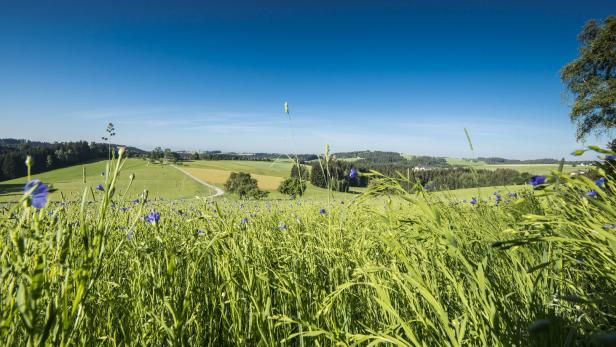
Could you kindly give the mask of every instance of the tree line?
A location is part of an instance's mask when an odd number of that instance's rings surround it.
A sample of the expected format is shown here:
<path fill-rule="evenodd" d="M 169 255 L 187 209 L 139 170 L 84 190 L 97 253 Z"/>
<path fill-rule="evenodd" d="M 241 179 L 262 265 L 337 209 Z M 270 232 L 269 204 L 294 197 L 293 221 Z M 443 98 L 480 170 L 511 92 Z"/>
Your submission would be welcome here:
<path fill-rule="evenodd" d="M 108 158 L 110 149 L 117 147 L 117 145 L 82 141 L 54 143 L 36 142 L 31 142 L 26 140 L 8 139 L 0 139 L 0 181 L 8 180 L 28 175 L 25 163 L 26 158 L 29 154 L 33 160 L 31 171 L 34 174 L 65 167 L 86 162 L 93 160 Z M 128 153 L 134 155 L 139 155 L 145 152 L 132 147 L 128 149 Z"/>
<path fill-rule="evenodd" d="M 309 173 L 306 166 L 302 166 L 302 179 L 310 181 L 313 185 L 324 188 L 331 188 L 338 191 L 348 191 L 350 187 L 368 187 L 373 176 L 365 174 L 375 172 L 390 177 L 400 178 L 401 183 L 404 188 L 411 190 L 419 184 L 424 188 L 430 190 L 443 190 L 490 186 L 523 184 L 527 182 L 532 175 L 526 172 L 522 173 L 512 169 L 500 169 L 492 170 L 463 167 L 445 167 L 426 169 L 418 169 L 410 161 L 385 164 L 381 163 L 372 163 L 368 165 L 359 161 L 351 162 L 336 159 L 330 160 L 326 165 L 324 160 L 311 163 Z M 299 171 L 295 165 L 291 172 L 291 177 L 299 177 Z M 357 171 L 358 175 L 354 177 L 351 173 L 352 168 Z"/>

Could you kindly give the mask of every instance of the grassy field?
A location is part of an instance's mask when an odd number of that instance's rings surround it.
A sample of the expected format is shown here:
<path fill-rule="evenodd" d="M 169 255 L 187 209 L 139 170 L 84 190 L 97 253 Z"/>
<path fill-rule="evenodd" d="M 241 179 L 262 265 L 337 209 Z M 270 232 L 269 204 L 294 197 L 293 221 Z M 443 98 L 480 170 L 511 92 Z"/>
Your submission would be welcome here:
<path fill-rule="evenodd" d="M 534 175 L 546 175 L 554 171 L 558 170 L 558 164 L 505 164 L 495 165 L 489 164 L 491 165 L 476 166 L 476 168 L 482 169 L 486 169 L 495 170 L 500 168 L 507 169 L 511 169 L 516 170 L 520 172 L 527 172 Z M 578 170 L 583 170 L 588 168 L 582 167 L 575 167 L 571 165 L 564 165 L 563 170 L 564 173 L 569 173 Z"/>
<path fill-rule="evenodd" d="M 122 192 L 126 186 L 128 175 L 135 174 L 138 179 L 133 184 L 131 188 L 132 192 L 141 193 L 144 189 L 148 189 L 150 197 L 155 198 L 159 197 L 168 199 L 191 198 L 198 196 L 206 196 L 211 194 L 210 190 L 168 165 L 154 164 L 149 164 L 145 161 L 140 159 L 129 159 L 126 163 L 121 178 L 122 183 L 118 187 Z M 86 167 L 86 185 L 93 188 L 105 181 L 105 177 L 100 174 L 105 171 L 106 160 L 93 163 L 68 167 L 34 175 L 33 177 L 53 186 L 54 191 L 49 197 L 54 200 L 60 200 L 62 192 L 68 200 L 80 200 L 84 189 L 83 176 L 83 167 Z M 16 200 L 21 196 L 26 177 L 0 182 L 0 201 Z"/>
<path fill-rule="evenodd" d="M 528 191 L 532 188 L 528 185 L 516 185 L 512 186 L 495 186 L 491 187 L 469 188 L 435 192 L 431 193 L 443 198 L 459 200 L 469 200 L 473 198 L 481 199 L 485 199 L 493 197 L 493 193 L 497 192 L 502 195 L 506 195 L 508 193 L 519 193 Z"/>
<path fill-rule="evenodd" d="M 232 172 L 240 172 L 240 171 L 264 176 L 287 177 L 289 176 L 293 163 L 289 160 L 286 159 L 273 162 L 263 161 L 248 161 L 226 160 L 204 160 L 184 162 L 184 168 L 209 169 L 220 170 Z"/>
<path fill-rule="evenodd" d="M 608 345 L 614 338 L 616 308 L 612 299 L 616 286 L 615 186 L 609 179 L 601 190 L 589 181 L 562 175 L 560 187 L 548 186 L 542 191 L 528 190 L 497 205 L 489 201 L 474 205 L 444 199 L 440 194 L 400 194 L 396 204 L 375 204 L 361 196 L 350 204 L 336 200 L 262 201 L 205 200 L 121 202 L 110 182 L 91 205 L 77 202 L 49 203 L 40 210 L 18 204 L 0 204 L 0 301 L 0 343 L 4 345 L 74 345 L 323 346 L 358 346 L 382 344 L 400 346 L 513 346 Z M 136 163 L 118 175 L 120 184 L 143 163 Z M 596 199 L 579 193 L 599 189 Z M 376 197 L 377 201 L 387 202 L 387 197 Z"/>
<path fill-rule="evenodd" d="M 292 165 L 291 161 L 271 162 L 247 161 L 193 161 L 184 163 L 181 167 L 197 177 L 222 188 L 232 170 L 250 172 L 257 180 L 260 188 L 269 192 L 267 199 L 276 200 L 288 200 L 286 196 L 275 191 L 283 178 L 288 176 Z M 170 199 L 189 198 L 197 196 L 206 196 L 211 194 L 209 189 L 191 179 L 169 165 L 149 164 L 145 161 L 136 159 L 129 159 L 125 165 L 124 174 L 133 173 L 139 178 L 131 188 L 132 192 L 140 192 L 148 188 L 151 197 Z M 33 176 L 52 185 L 55 190 L 51 195 L 51 199 L 60 200 L 62 192 L 68 200 L 79 200 L 83 191 L 82 164 L 72 167 L 55 170 Z M 529 187 L 524 186 L 468 188 L 434 193 L 445 197 L 462 200 L 468 200 L 474 197 L 489 197 L 495 190 L 503 193 L 523 190 Z M 329 192 L 328 190 L 309 184 L 303 198 L 309 200 L 324 200 L 331 199 L 341 201 L 350 201 L 366 188 L 351 187 L 350 193 Z M 0 201 L 14 201 L 21 196 L 26 177 L 0 183 Z M 86 164 L 86 181 L 88 186 L 93 188 L 104 181 L 101 172 L 105 170 L 105 160 L 96 163 Z M 226 196 L 227 199 L 236 199 L 232 196 Z M 125 186 L 121 184 L 119 188 L 123 189 Z"/>

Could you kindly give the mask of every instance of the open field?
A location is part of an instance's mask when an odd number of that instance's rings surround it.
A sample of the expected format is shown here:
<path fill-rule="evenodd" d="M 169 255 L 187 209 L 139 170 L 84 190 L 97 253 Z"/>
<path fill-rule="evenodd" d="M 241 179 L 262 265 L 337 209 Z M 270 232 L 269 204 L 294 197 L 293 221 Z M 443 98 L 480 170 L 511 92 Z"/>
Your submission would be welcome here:
<path fill-rule="evenodd" d="M 228 179 L 232 171 L 190 167 L 186 167 L 185 170 L 195 176 L 203 180 L 218 186 L 223 186 Z M 254 179 L 256 179 L 260 189 L 269 191 L 276 190 L 284 178 L 283 177 L 254 174 L 248 171 Z"/>
<path fill-rule="evenodd" d="M 40 210 L 15 204 L 0 205 L 0 236 L 0 266 L 4 269 L 0 292 L 3 302 L 0 329 L 0 337 L 5 345 L 25 345 L 30 341 L 59 345 L 69 340 L 88 346 L 103 343 L 145 345 L 361 345 L 388 342 L 402 346 L 499 346 L 522 345 L 557 346 L 566 344 L 585 345 L 610 331 L 616 311 L 610 300 L 616 288 L 616 237 L 609 226 L 613 221 L 616 187 L 609 180 L 597 199 L 578 194 L 596 187 L 583 180 L 564 177 L 560 193 L 523 191 L 516 197 L 504 196 L 504 203 L 480 202 L 476 205 L 442 199 L 441 193 L 403 194 L 391 205 L 386 197 L 375 197 L 382 204 L 362 199 L 343 204 L 336 200 L 263 201 L 205 200 L 119 202 L 108 184 L 95 203 L 81 205 L 77 202 L 49 203 Z M 132 171 L 142 168 L 136 182 L 153 168 L 136 163 L 120 174 L 121 181 Z M 504 192 L 523 187 L 501 187 Z M 485 188 L 478 193 L 492 194 Z"/>
<path fill-rule="evenodd" d="M 438 191 L 430 194 L 448 199 L 463 200 L 469 200 L 473 198 L 481 199 L 485 199 L 493 197 L 493 193 L 496 192 L 502 195 L 506 195 L 508 193 L 519 193 L 531 190 L 532 188 L 528 185 L 516 185 L 512 186 L 495 186 L 491 187 L 469 188 L 460 189 L 444 191 Z"/>
<path fill-rule="evenodd" d="M 290 161 L 274 162 L 244 161 L 192 161 L 179 166 L 183 169 L 199 178 L 216 186 L 223 187 L 232 170 L 249 172 L 258 182 L 259 188 L 271 192 L 266 199 L 275 200 L 285 200 L 289 197 L 275 191 L 283 178 L 288 176 L 292 165 Z M 154 164 L 149 164 L 145 161 L 136 159 L 129 159 L 125 165 L 124 172 L 134 173 L 138 179 L 134 183 L 130 191 L 138 193 L 148 188 L 150 196 L 168 199 L 191 198 L 197 196 L 207 196 L 213 193 L 210 190 L 168 165 Z M 34 177 L 52 185 L 55 190 L 50 196 L 52 200 L 60 200 L 62 192 L 68 200 L 79 200 L 83 191 L 82 165 L 72 166 L 35 175 Z M 504 194 L 509 191 L 517 191 L 528 189 L 528 186 L 523 186 L 470 188 L 433 193 L 441 196 L 461 200 L 468 200 L 474 197 L 490 196 L 494 191 L 499 191 Z M 309 184 L 303 198 L 309 200 L 323 200 L 332 199 L 342 201 L 348 201 L 354 199 L 358 193 L 364 192 L 366 188 L 350 187 L 350 193 L 330 192 L 326 189 L 320 188 Z M 21 178 L 0 183 L 0 201 L 14 201 L 21 196 L 25 178 Z M 100 173 L 105 170 L 105 160 L 94 163 L 86 164 L 86 179 L 87 185 L 93 188 L 104 181 L 104 177 Z M 127 179 L 127 174 L 120 178 L 120 188 L 124 189 Z M 235 199 L 235 197 L 226 195 L 226 199 Z"/>
<path fill-rule="evenodd" d="M 473 166 L 480 169 L 486 169 L 495 170 L 500 168 L 507 169 L 511 169 L 516 170 L 520 172 L 527 172 L 533 175 L 546 175 L 552 172 L 558 170 L 558 164 L 498 164 L 500 165 L 485 164 L 487 165 Z M 575 167 L 571 165 L 564 165 L 563 170 L 564 173 L 569 173 L 578 170 L 582 170 L 589 169 L 586 167 Z"/>
<path fill-rule="evenodd" d="M 280 160 L 271 162 L 269 161 L 249 161 L 227 160 L 201 160 L 184 162 L 183 167 L 187 168 L 220 170 L 232 172 L 244 172 L 267 176 L 286 177 L 290 176 L 290 172 L 293 165 L 291 161 L 286 159 L 282 159 Z"/>
<path fill-rule="evenodd" d="M 139 193 L 148 188 L 150 198 L 160 197 L 168 199 L 191 198 L 198 196 L 206 196 L 211 194 L 210 190 L 172 167 L 167 165 L 149 164 L 145 161 L 140 159 L 127 159 L 123 173 L 119 178 L 120 182 L 118 189 L 123 192 L 128 182 L 128 177 L 132 172 L 137 178 L 130 189 L 134 193 Z M 52 186 L 55 191 L 49 196 L 53 200 L 60 200 L 62 192 L 68 200 L 80 200 L 83 193 L 84 186 L 94 187 L 105 182 L 105 177 L 100 174 L 105 171 L 107 161 L 101 161 L 83 165 L 78 165 L 33 175 L 33 176 Z M 26 179 L 25 177 L 8 181 L 0 182 L 0 201 L 15 200 L 21 196 Z M 86 168 L 86 186 L 83 181 L 83 167 Z"/>

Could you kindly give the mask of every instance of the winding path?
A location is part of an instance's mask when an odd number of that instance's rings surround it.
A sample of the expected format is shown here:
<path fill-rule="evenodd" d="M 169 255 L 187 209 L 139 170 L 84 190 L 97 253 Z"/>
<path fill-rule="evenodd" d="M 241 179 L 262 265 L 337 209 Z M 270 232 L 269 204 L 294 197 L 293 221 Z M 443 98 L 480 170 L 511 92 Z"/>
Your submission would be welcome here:
<path fill-rule="evenodd" d="M 209 197 L 214 198 L 222 195 L 226 192 L 224 190 L 198 178 L 187 171 L 175 165 L 170 165 L 199 183 L 209 188 L 214 191 L 215 191 L 215 194 L 208 196 Z"/>

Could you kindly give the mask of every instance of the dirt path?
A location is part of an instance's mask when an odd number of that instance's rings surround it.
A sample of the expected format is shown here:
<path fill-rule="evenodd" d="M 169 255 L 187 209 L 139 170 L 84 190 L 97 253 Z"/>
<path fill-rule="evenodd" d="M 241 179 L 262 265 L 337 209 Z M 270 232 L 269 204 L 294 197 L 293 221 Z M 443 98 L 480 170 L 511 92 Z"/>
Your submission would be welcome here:
<path fill-rule="evenodd" d="M 170 165 L 199 183 L 209 188 L 214 191 L 215 191 L 215 194 L 208 196 L 209 197 L 214 198 L 222 195 L 226 192 L 224 190 L 211 184 L 200 179 L 196 177 L 187 171 L 175 165 Z"/>

